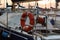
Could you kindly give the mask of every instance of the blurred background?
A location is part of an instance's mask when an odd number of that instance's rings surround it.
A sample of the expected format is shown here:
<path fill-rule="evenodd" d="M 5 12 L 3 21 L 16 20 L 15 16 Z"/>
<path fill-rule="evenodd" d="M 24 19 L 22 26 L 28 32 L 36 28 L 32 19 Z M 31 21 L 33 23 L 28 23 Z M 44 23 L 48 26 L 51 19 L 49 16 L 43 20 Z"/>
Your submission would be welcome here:
<path fill-rule="evenodd" d="M 54 0 L 39 0 L 41 1 L 37 1 L 38 2 L 38 6 L 42 8 L 46 8 L 45 7 L 49 9 L 50 9 L 50 7 L 56 8 L 56 1 Z M 0 0 L 0 8 L 6 8 L 6 3 L 7 1 L 8 5 L 12 5 L 12 1 L 10 0 Z M 32 2 L 22 2 L 24 3 L 20 2 L 20 5 L 25 7 L 28 8 L 29 3 L 31 6 L 35 6 L 36 1 L 30 1 Z M 60 2 L 57 4 L 59 4 L 58 8 L 60 8 Z M 2 5 L 1 6 L 1 4 L 2 4 Z"/>

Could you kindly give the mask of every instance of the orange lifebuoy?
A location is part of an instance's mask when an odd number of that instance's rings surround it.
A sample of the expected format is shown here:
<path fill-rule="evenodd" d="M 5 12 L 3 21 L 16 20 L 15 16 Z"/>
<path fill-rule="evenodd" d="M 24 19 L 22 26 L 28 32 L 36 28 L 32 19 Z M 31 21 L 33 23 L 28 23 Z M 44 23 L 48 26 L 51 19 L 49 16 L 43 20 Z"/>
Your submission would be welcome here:
<path fill-rule="evenodd" d="M 46 21 L 45 23 L 46 19 L 45 21 L 46 17 L 41 18 L 43 17 L 37 17 L 37 18 L 36 22 L 42 24 L 43 26 L 47 26 Z"/>
<path fill-rule="evenodd" d="M 37 18 L 38 23 L 44 24 L 42 23 L 44 23 L 44 19 L 40 17 Z"/>
<path fill-rule="evenodd" d="M 36 22 L 43 25 L 44 27 L 45 25 L 45 16 L 43 16 L 39 15 L 36 20 Z"/>
<path fill-rule="evenodd" d="M 28 12 L 24 12 L 22 15 L 21 22 L 22 29 L 27 32 L 31 30 L 32 30 L 32 29 L 34 25 L 34 15 L 33 14 L 29 12 L 28 14 Z M 30 21 L 30 25 L 26 25 L 25 22 L 26 19 L 24 19 L 28 16 Z"/>

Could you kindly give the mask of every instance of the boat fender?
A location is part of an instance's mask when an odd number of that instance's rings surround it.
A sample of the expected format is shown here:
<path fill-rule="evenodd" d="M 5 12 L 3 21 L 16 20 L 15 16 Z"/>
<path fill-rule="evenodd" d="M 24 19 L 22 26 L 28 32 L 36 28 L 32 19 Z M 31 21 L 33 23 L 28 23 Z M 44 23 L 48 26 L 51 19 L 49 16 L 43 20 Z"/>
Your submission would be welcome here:
<path fill-rule="evenodd" d="M 7 38 L 9 37 L 9 33 L 4 31 L 2 33 L 2 37 Z"/>
<path fill-rule="evenodd" d="M 52 25 L 55 25 L 55 23 L 54 19 L 51 19 L 50 22 Z"/>

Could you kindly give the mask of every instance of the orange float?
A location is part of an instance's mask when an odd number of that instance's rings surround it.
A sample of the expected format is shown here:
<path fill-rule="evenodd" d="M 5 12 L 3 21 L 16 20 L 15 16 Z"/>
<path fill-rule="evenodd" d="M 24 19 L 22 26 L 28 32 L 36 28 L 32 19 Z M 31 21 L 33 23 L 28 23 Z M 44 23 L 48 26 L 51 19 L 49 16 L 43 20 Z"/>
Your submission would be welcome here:
<path fill-rule="evenodd" d="M 37 17 L 37 21 L 36 19 L 37 23 L 39 23 L 43 25 L 44 25 L 45 21 L 45 19 L 41 17 Z"/>
<path fill-rule="evenodd" d="M 34 15 L 32 13 L 28 12 L 24 12 L 22 15 L 21 22 L 22 30 L 26 31 L 27 32 L 31 31 L 33 29 L 34 23 Z M 30 23 L 30 25 L 26 25 L 26 23 L 25 25 L 26 17 L 29 17 Z"/>

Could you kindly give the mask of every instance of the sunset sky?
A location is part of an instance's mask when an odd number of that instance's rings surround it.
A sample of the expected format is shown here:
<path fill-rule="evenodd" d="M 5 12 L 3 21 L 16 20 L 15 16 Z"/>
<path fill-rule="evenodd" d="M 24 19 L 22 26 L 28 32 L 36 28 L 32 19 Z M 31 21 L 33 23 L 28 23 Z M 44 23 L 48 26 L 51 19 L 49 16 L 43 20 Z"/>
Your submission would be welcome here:
<path fill-rule="evenodd" d="M 44 7 L 48 8 L 52 7 L 55 8 L 55 2 L 56 4 L 55 0 L 43 0 L 41 1 L 36 1 L 38 2 L 38 6 L 42 8 L 46 8 Z M 36 6 L 35 3 L 35 1 L 31 2 L 20 3 L 20 5 L 25 6 L 27 8 L 28 8 L 28 4 L 30 4 L 32 6 Z M 9 5 L 13 5 L 12 4 L 11 0 L 7 0 L 7 2 Z M 0 0 L 1 1 L 3 1 L 2 4 L 4 5 L 4 3 L 3 3 L 5 0 L 4 1 L 2 0 Z M 58 9 L 60 7 L 59 5 Z M 60 3 L 59 4 L 60 6 Z"/>

